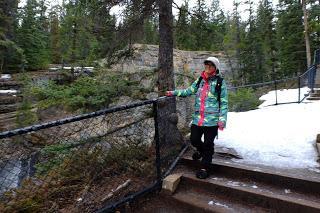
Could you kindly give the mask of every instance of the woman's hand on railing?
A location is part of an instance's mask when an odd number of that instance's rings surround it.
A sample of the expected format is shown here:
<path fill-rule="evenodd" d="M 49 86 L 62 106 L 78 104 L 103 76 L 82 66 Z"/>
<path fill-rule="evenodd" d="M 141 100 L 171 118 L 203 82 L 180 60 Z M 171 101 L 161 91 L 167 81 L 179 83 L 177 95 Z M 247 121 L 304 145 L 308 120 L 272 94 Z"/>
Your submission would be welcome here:
<path fill-rule="evenodd" d="M 166 91 L 165 94 L 165 96 L 169 97 L 173 96 L 173 91 Z"/>

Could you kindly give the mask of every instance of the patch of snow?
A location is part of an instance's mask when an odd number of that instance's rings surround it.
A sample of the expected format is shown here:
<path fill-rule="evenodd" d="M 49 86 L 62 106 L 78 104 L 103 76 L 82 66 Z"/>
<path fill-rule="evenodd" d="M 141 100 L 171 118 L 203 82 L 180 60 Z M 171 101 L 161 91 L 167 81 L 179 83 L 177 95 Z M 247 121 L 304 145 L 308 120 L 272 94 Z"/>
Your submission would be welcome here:
<path fill-rule="evenodd" d="M 286 194 L 292 193 L 291 192 L 291 190 L 290 189 L 286 189 L 284 190 Z"/>
<path fill-rule="evenodd" d="M 239 182 L 228 181 L 227 185 L 234 186 L 240 186 Z"/>
<path fill-rule="evenodd" d="M 320 166 L 317 162 L 318 154 L 314 145 L 316 141 L 316 137 L 320 132 L 320 101 L 314 101 L 312 102 L 306 102 L 263 107 L 265 103 L 258 109 L 245 112 L 229 112 L 227 126 L 224 130 L 219 132 L 219 139 L 214 143 L 218 146 L 229 148 L 233 148 L 243 159 L 237 160 L 238 163 L 248 163 L 254 165 L 263 165 L 281 168 L 314 168 Z M 278 92 L 283 96 L 287 96 L 287 100 L 292 99 L 298 94 L 297 90 L 283 90 Z M 270 95 L 273 92 L 269 92 L 268 94 L 261 97 L 270 103 L 274 101 L 274 97 Z"/>
<path fill-rule="evenodd" d="M 257 189 L 258 187 L 259 186 L 253 185 L 252 188 Z"/>
<path fill-rule="evenodd" d="M 17 90 L 0 90 L 0 94 L 13 94 L 17 93 Z"/>
<path fill-rule="evenodd" d="M 227 205 L 219 203 L 220 202 L 216 202 L 215 205 L 220 206 L 227 208 L 229 208 Z"/>
<path fill-rule="evenodd" d="M 307 169 L 313 172 L 320 173 L 320 169 L 314 168 L 309 168 Z"/>
<path fill-rule="evenodd" d="M 279 103 L 283 103 L 294 102 L 298 101 L 298 89 L 284 89 L 280 90 L 277 90 L 277 102 Z M 260 108 L 276 104 L 275 103 L 276 97 L 276 93 L 275 91 L 271 91 L 266 94 L 260 97 L 259 100 L 264 101 L 259 107 Z M 304 94 L 306 94 L 311 90 L 307 87 L 304 87 L 300 89 L 300 99 L 302 98 Z"/>
<path fill-rule="evenodd" d="M 11 79 L 11 75 L 9 74 L 1 74 L 0 80 L 1 79 L 5 79 L 6 80 Z"/>
<path fill-rule="evenodd" d="M 228 208 L 229 208 L 227 205 L 219 203 L 219 202 L 210 201 L 209 200 L 208 205 L 212 205 L 210 206 L 215 205 L 223 207 Z"/>

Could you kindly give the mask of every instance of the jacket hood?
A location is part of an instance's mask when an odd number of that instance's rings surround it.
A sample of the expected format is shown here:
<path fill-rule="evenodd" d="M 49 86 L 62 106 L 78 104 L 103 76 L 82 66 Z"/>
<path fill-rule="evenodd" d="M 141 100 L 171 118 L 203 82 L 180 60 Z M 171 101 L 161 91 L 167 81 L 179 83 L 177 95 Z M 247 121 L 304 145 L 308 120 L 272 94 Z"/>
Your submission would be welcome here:
<path fill-rule="evenodd" d="M 209 57 L 203 61 L 206 62 L 211 62 L 215 65 L 216 69 L 216 70 L 220 70 L 220 63 L 218 59 L 219 58 L 213 57 Z"/>

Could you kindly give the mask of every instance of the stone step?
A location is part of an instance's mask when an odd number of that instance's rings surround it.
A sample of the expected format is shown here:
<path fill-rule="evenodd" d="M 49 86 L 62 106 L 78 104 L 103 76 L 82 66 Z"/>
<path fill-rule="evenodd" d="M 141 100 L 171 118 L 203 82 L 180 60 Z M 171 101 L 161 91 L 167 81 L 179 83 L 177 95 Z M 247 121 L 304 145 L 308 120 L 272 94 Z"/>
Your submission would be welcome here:
<path fill-rule="evenodd" d="M 191 203 L 192 199 L 197 200 L 195 208 L 204 209 L 212 209 L 212 212 L 248 212 L 247 208 L 250 209 L 255 209 L 254 212 L 272 211 L 279 212 L 320 212 L 320 196 L 319 192 L 320 186 L 320 179 L 303 179 L 266 172 L 249 170 L 244 168 L 225 165 L 220 163 L 212 165 L 211 169 L 213 173 L 210 177 L 204 180 L 197 179 L 194 173 L 197 169 L 195 165 L 196 162 L 191 163 L 189 159 L 184 159 L 177 172 L 182 173 L 181 181 L 176 194 L 172 197 L 179 202 Z M 222 207 L 225 209 L 220 209 Z"/>
<path fill-rule="evenodd" d="M 320 100 L 320 97 L 308 97 L 307 100 Z"/>
<path fill-rule="evenodd" d="M 316 97 L 314 98 L 320 97 L 320 94 L 310 94 L 310 97 Z"/>
<path fill-rule="evenodd" d="M 0 132 L 5 131 L 11 130 L 17 128 L 16 123 L 16 114 L 18 114 L 14 111 L 15 112 L 12 112 L 0 114 Z"/>
<path fill-rule="evenodd" d="M 268 212 L 268 210 L 260 207 L 256 207 L 252 205 L 248 205 L 242 201 L 229 197 L 222 195 L 215 190 L 219 190 L 207 185 L 202 181 L 200 181 L 200 185 L 195 181 L 191 181 L 193 180 L 188 178 L 183 176 L 178 192 L 171 197 L 179 205 L 187 206 L 190 211 L 188 212 L 244 212 L 242 213 L 249 212 Z"/>
<path fill-rule="evenodd" d="M 22 101 L 22 97 L 18 96 L 14 96 L 10 95 L 12 96 L 0 96 L 0 105 L 14 104 Z"/>
<path fill-rule="evenodd" d="M 10 80 L 8 81 L 0 81 L 0 90 L 13 89 L 19 89 L 22 85 L 22 84 L 16 81 Z"/>
<path fill-rule="evenodd" d="M 20 105 L 16 103 L 14 104 L 0 105 L 0 113 L 4 113 L 13 112 L 17 110 L 18 109 L 18 105 Z"/>
<path fill-rule="evenodd" d="M 320 94 L 320 89 L 316 88 L 318 89 L 314 89 L 314 92 L 310 94 Z"/>

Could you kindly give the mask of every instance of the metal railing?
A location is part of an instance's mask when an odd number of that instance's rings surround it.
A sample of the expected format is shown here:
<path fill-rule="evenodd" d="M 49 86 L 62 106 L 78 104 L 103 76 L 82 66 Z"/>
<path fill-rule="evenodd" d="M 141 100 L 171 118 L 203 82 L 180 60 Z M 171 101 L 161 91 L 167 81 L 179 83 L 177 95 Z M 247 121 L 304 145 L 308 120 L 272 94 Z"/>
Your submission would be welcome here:
<path fill-rule="evenodd" d="M 176 159 L 180 152 L 187 146 L 179 141 L 175 144 L 166 145 L 162 135 L 165 130 L 158 129 L 169 125 L 161 123 L 168 114 L 163 108 L 163 104 L 173 99 L 167 98 L 159 98 L 130 104 L 54 121 L 0 133 L 0 212 L 25 211 L 58 211 L 66 208 L 70 211 L 92 212 L 96 211 L 103 212 L 113 211 L 123 204 L 131 201 L 137 197 L 159 188 L 164 177 L 177 161 Z"/>
<path fill-rule="evenodd" d="M 250 88 L 254 90 L 258 97 L 259 96 L 269 91 L 273 91 L 274 99 L 274 103 L 269 105 L 287 104 L 290 103 L 300 103 L 314 91 L 314 85 L 316 70 L 316 65 L 313 65 L 304 73 L 296 77 L 288 78 L 281 79 L 267 82 L 251 84 L 247 85 L 232 87 L 228 87 L 229 92 L 236 92 L 241 89 L 246 89 Z M 296 89 L 295 94 L 290 98 L 286 97 L 289 95 L 286 93 L 282 93 L 281 91 L 289 90 L 290 89 Z"/>
<path fill-rule="evenodd" d="M 314 92 L 315 84 L 315 79 L 317 70 L 317 66 L 319 66 L 320 62 L 320 48 L 314 52 L 314 63 L 309 67 L 307 71 L 300 75 L 295 77 L 287 78 L 266 82 L 251 84 L 241 86 L 231 87 L 227 88 L 232 92 L 236 92 L 241 89 L 248 88 L 254 89 L 254 92 L 259 96 L 269 91 L 273 90 L 274 99 L 274 103 L 269 105 L 287 104 L 290 103 L 301 103 L 307 97 Z M 288 98 L 288 93 L 282 91 L 289 89 L 294 89 L 296 90 L 294 95 L 292 95 L 292 98 Z"/>

